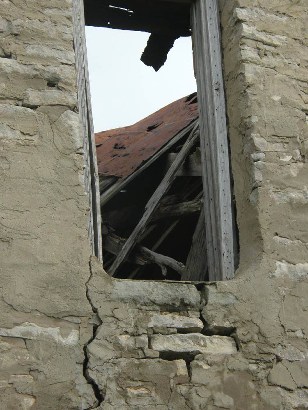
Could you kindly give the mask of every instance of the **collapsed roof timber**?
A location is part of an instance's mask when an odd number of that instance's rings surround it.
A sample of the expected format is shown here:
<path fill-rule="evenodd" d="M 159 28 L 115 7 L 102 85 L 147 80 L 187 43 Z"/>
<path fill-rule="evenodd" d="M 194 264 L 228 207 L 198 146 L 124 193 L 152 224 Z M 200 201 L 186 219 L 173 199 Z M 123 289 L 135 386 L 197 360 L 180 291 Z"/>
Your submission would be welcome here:
<path fill-rule="evenodd" d="M 168 53 L 173 46 L 175 40 L 181 36 L 191 36 L 190 23 L 190 2 L 159 1 L 151 0 L 146 1 L 142 0 L 84 0 L 85 10 L 85 19 L 86 25 L 126 30 L 140 31 L 152 33 L 151 34 L 140 60 L 145 64 L 152 67 L 157 71 L 166 61 Z"/>
<path fill-rule="evenodd" d="M 173 103 L 135 124 L 127 127 L 106 131 L 96 134 L 96 140 L 103 220 L 103 236 L 104 266 L 110 274 L 123 278 L 201 280 L 207 280 L 207 267 L 205 243 L 205 221 L 202 209 L 202 198 L 203 194 L 201 172 L 201 163 L 199 142 L 197 98 L 195 93 Z"/>
<path fill-rule="evenodd" d="M 146 31 L 160 35 L 167 34 L 175 39 L 179 35 L 190 35 L 189 20 L 191 18 L 195 74 L 198 88 L 200 119 L 199 117 L 202 166 L 204 212 L 206 234 L 197 236 L 195 240 L 206 241 L 206 250 L 208 257 L 208 280 L 225 280 L 232 279 L 237 265 L 238 245 L 236 231 L 234 202 L 232 198 L 232 180 L 230 176 L 229 148 L 227 134 L 225 104 L 220 43 L 218 4 L 216 0 L 202 1 L 174 0 L 148 0 L 145 5 L 142 0 L 125 0 L 113 1 L 85 0 L 86 24 L 131 30 Z M 152 211 L 146 211 L 145 215 L 132 232 L 109 269 L 110 273 L 120 275 L 119 269 L 133 249 L 137 239 L 144 230 Z M 151 65 L 157 70 L 166 58 L 166 53 L 162 56 L 156 56 L 154 48 L 155 41 L 149 43 Z M 188 137 L 188 148 L 192 148 L 197 130 Z M 185 150 L 176 158 L 184 158 L 188 149 L 184 143 Z M 105 10 L 104 14 L 100 14 L 100 5 Z M 185 24 L 178 24 L 183 16 Z M 158 15 L 154 18 L 156 11 Z"/>

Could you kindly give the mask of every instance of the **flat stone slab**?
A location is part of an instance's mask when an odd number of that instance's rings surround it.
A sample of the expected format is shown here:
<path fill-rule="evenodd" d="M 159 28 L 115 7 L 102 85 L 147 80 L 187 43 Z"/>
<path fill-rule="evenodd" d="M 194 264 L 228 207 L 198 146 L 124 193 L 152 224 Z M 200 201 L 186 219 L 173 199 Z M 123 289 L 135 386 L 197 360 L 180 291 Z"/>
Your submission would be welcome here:
<path fill-rule="evenodd" d="M 151 337 L 151 348 L 157 351 L 165 353 L 172 353 L 211 354 L 233 354 L 237 352 L 235 341 L 231 337 L 223 336 L 207 336 L 197 333 L 193 333 L 189 334 L 156 335 Z"/>
<path fill-rule="evenodd" d="M 170 282 L 135 281 L 129 280 L 115 280 L 112 284 L 113 288 L 110 296 L 112 300 L 126 303 L 135 304 L 138 306 L 159 306 L 176 308 L 180 309 L 187 308 L 195 310 L 198 310 L 200 306 L 200 294 L 194 285 Z"/>
<path fill-rule="evenodd" d="M 152 316 L 152 317 L 148 325 L 149 328 L 152 328 L 159 333 L 159 329 L 178 329 L 182 331 L 189 332 L 200 332 L 204 326 L 202 321 L 196 317 L 191 317 L 174 314 L 156 314 Z"/>

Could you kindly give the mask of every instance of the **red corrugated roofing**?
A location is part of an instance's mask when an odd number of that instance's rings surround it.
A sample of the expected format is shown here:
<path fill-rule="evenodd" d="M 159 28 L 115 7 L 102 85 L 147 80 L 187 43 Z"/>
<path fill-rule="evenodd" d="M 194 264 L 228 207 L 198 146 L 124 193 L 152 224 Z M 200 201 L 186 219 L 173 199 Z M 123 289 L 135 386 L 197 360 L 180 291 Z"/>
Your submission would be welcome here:
<path fill-rule="evenodd" d="M 196 93 L 189 95 L 170 104 L 151 115 L 133 125 L 101 132 L 95 135 L 96 139 L 97 156 L 99 175 L 121 177 L 126 177 L 133 173 L 138 167 L 163 147 L 166 143 L 198 117 L 198 113 Z"/>

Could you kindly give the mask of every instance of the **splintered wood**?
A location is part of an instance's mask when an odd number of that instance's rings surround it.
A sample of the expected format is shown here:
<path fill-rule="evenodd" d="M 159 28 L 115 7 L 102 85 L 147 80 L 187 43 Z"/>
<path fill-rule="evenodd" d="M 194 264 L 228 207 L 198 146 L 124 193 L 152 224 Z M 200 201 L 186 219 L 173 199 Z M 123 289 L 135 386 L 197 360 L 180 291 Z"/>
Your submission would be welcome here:
<path fill-rule="evenodd" d="M 149 221 L 152 215 L 158 206 L 159 202 L 170 187 L 176 176 L 176 173 L 184 161 L 199 136 L 196 125 L 174 161 L 160 184 L 151 197 L 146 205 L 143 216 L 123 246 L 109 270 L 110 274 L 113 275 L 116 271 L 122 262 L 136 244 L 140 235 L 144 232 Z"/>
<path fill-rule="evenodd" d="M 109 274 L 117 277 L 151 279 L 205 280 L 207 276 L 206 254 L 202 237 L 205 232 L 203 206 L 203 193 L 201 173 L 199 138 L 199 127 L 197 119 L 183 129 L 146 162 L 141 165 L 134 173 L 125 178 L 119 179 L 111 177 L 101 178 L 100 184 L 103 215 L 104 219 L 103 234 L 104 264 Z M 143 194 L 150 186 L 152 191 L 144 201 Z M 155 178 L 157 173 L 161 173 L 161 178 L 155 187 Z M 123 221 L 121 226 L 116 225 L 118 221 Z"/>
<path fill-rule="evenodd" d="M 198 87 L 199 119 L 196 114 L 196 93 L 170 105 L 141 121 L 130 135 L 131 126 L 119 131 L 118 135 L 104 136 L 112 144 L 122 140 L 127 160 L 122 156 L 110 151 L 106 161 L 118 160 L 114 167 L 125 165 L 128 172 L 117 176 L 116 170 L 101 178 L 101 202 L 103 219 L 104 263 L 109 275 L 121 278 L 157 279 L 200 281 L 231 279 L 234 274 L 234 241 L 236 228 L 232 213 L 231 186 L 223 82 L 222 77 L 217 0 L 192 4 L 192 20 L 195 70 Z M 138 158 L 152 148 L 154 153 L 134 166 L 134 158 Z M 169 128 L 171 124 L 179 124 L 184 118 L 190 118 L 172 134 Z M 143 135 L 142 143 L 134 147 L 131 135 Z M 185 109 L 180 113 L 180 106 Z"/>

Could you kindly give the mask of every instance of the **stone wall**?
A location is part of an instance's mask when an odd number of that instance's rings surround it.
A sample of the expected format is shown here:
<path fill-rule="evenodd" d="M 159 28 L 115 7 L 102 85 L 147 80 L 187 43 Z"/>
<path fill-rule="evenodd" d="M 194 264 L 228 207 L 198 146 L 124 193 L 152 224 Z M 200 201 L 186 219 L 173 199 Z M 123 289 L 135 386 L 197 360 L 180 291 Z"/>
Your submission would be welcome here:
<path fill-rule="evenodd" d="M 84 159 L 81 104 L 78 104 L 71 0 L 3 0 L 0 4 L 0 183 L 1 201 L 0 240 L 1 276 L 0 371 L 1 409 L 88 409 L 98 407 L 104 409 L 188 409 L 283 410 L 308 408 L 307 297 L 308 286 L 307 229 L 307 6 L 305 0 L 220 0 L 226 93 L 231 154 L 240 242 L 240 265 L 234 281 L 202 284 L 125 281 L 110 279 L 95 258 L 89 268 L 90 248 L 88 239 L 89 197 L 85 192 Z"/>
<path fill-rule="evenodd" d="M 169 283 L 161 284 L 112 280 L 95 264 L 90 283 L 89 294 L 101 323 L 89 348 L 89 371 L 104 398 L 100 408 L 109 409 L 113 408 L 212 409 L 260 410 L 308 408 L 308 351 L 307 347 L 308 269 L 307 120 L 307 6 L 304 1 L 229 1 L 220 1 L 226 92 L 232 162 L 240 242 L 240 264 L 235 280 L 197 286 L 191 284 Z"/>
<path fill-rule="evenodd" d="M 282 279 L 275 284 L 276 279 L 266 280 L 264 285 L 259 284 L 259 289 L 253 297 L 253 279 L 237 279 L 229 283 L 195 284 L 174 282 L 160 283 L 111 279 L 103 270 L 99 261 L 92 260 L 92 277 L 89 283 L 89 297 L 97 314 L 97 325 L 92 342 L 87 347 L 89 377 L 93 380 L 100 393 L 100 408 L 105 409 L 121 408 L 126 409 L 204 409 L 208 410 L 221 409 L 247 410 L 302 409 L 307 408 L 308 399 L 307 344 L 306 295 L 304 286 L 299 293 L 299 282 L 290 282 Z"/>
<path fill-rule="evenodd" d="M 241 271 L 245 272 L 256 263 L 257 268 L 265 257 L 278 262 L 277 267 L 292 265 L 307 262 L 307 215 L 307 124 L 307 1 L 264 1 L 240 0 L 238 1 L 221 1 L 222 25 L 225 75 L 233 174 L 234 174 L 237 211 L 237 220 L 240 232 L 241 264 Z"/>
<path fill-rule="evenodd" d="M 92 387 L 84 377 L 84 346 L 92 336 L 92 310 L 87 298 L 85 284 L 89 278 L 89 256 L 91 252 L 88 239 L 89 199 L 85 192 L 84 179 L 83 141 L 77 104 L 75 56 L 73 42 L 72 4 L 67 0 L 43 0 L 15 1 L 2 0 L 0 4 L 0 188 L 1 195 L 0 214 L 0 285 L 1 291 L 0 314 L 0 408 L 4 410 L 11 409 L 66 409 L 91 407 L 95 401 Z"/>
<path fill-rule="evenodd" d="M 99 325 L 96 330 L 93 341 L 89 344 L 87 349 L 89 360 L 88 364 L 89 374 L 100 390 L 103 401 L 100 408 L 108 409 L 115 408 L 124 408 L 141 409 L 145 408 L 178 409 L 208 409 L 216 407 L 233 408 L 237 403 L 228 393 L 228 388 L 224 392 L 223 380 L 233 376 L 232 366 L 244 367 L 244 360 L 237 346 L 237 335 L 233 326 L 217 327 L 212 323 L 207 322 L 206 306 L 208 288 L 203 285 L 197 286 L 189 283 L 169 282 L 162 283 L 143 281 L 113 280 L 103 271 L 99 261 L 92 260 L 92 275 L 89 285 L 89 296 L 98 315 Z M 229 294 L 220 298 L 222 303 L 234 303 L 233 297 Z"/>

